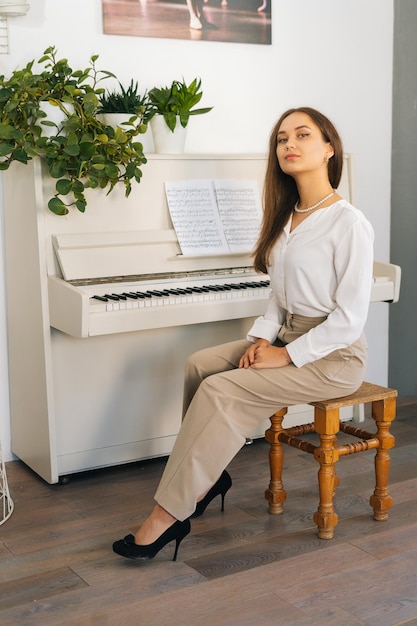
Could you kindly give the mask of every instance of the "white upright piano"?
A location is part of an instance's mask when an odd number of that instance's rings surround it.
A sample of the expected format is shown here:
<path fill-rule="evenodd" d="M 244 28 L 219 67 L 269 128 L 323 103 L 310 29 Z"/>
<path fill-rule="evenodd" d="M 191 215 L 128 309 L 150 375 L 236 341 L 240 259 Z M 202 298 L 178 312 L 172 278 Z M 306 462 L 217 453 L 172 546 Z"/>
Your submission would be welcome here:
<path fill-rule="evenodd" d="M 36 160 L 25 166 L 16 164 L 4 174 L 5 204 L 5 235 L 12 443 L 12 451 L 49 483 L 55 483 L 72 473 L 169 454 L 180 426 L 184 363 L 189 354 L 204 347 L 244 337 L 255 316 L 263 314 L 269 293 L 268 278 L 254 273 L 249 255 L 183 257 L 169 217 L 164 186 L 166 180 L 233 178 L 257 180 L 261 194 L 265 164 L 264 155 L 185 155 L 150 155 L 143 169 L 143 180 L 126 200 L 122 190 L 115 190 L 108 196 L 98 190 L 90 191 L 85 215 L 72 210 L 67 217 L 56 216 L 47 210 L 47 200 L 54 194 L 53 181 L 43 174 L 41 161 Z M 397 266 L 376 262 L 372 301 L 397 301 L 401 273 Z M 350 158 L 346 157 L 340 193 L 351 199 Z M 287 419 L 297 412 L 296 422 L 312 420 L 309 406 L 291 408 Z"/>

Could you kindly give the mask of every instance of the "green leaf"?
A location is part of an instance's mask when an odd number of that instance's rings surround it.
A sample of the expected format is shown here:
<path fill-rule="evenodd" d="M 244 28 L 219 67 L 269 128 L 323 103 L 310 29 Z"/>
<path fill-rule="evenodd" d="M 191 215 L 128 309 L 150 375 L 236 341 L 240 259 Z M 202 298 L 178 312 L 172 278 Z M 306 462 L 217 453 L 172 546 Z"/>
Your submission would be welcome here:
<path fill-rule="evenodd" d="M 118 127 L 117 127 L 115 131 L 115 139 L 118 144 L 123 144 L 127 142 L 129 138 L 127 134 L 122 128 Z"/>
<path fill-rule="evenodd" d="M 105 163 L 105 159 L 103 155 L 99 154 L 96 154 L 92 159 L 92 164 L 99 164 L 97 163 L 103 164 Z"/>
<path fill-rule="evenodd" d="M 64 177 L 67 173 L 65 163 L 58 161 L 54 160 L 56 161 L 52 161 L 49 165 L 49 172 L 52 178 L 60 178 Z"/>
<path fill-rule="evenodd" d="M 74 193 L 81 194 L 84 192 L 85 187 L 83 183 L 79 180 L 75 180 L 74 182 L 73 180 L 73 189 Z"/>
<path fill-rule="evenodd" d="M 95 187 L 96 189 L 99 185 L 99 182 L 97 178 L 93 176 L 89 176 L 88 178 L 89 186 L 94 189 Z"/>
<path fill-rule="evenodd" d="M 169 129 L 173 132 L 175 128 L 176 124 L 176 114 L 174 113 L 165 113 L 164 116 L 165 121 Z"/>
<path fill-rule="evenodd" d="M 49 210 L 53 213 L 57 215 L 61 215 L 62 216 L 68 214 L 68 209 L 64 203 L 59 199 L 60 198 L 54 197 L 49 200 L 48 205 Z"/>
<path fill-rule="evenodd" d="M 136 166 L 137 165 L 133 162 L 130 162 L 126 167 L 126 177 L 129 179 L 133 178 L 135 174 Z"/>
<path fill-rule="evenodd" d="M 13 90 L 9 88 L 1 88 L 0 91 L 0 102 L 4 102 L 8 100 L 9 98 L 13 96 Z"/>
<path fill-rule="evenodd" d="M 197 115 L 204 114 L 209 112 L 214 108 L 212 107 L 207 107 L 205 108 L 201 108 L 190 111 L 190 115 Z"/>
<path fill-rule="evenodd" d="M 4 156 L 12 152 L 14 148 L 14 146 L 6 143 L 0 143 L 0 156 Z"/>
<path fill-rule="evenodd" d="M 0 139 L 17 139 L 17 140 L 23 137 L 22 133 L 12 126 L 0 123 Z"/>
<path fill-rule="evenodd" d="M 64 147 L 64 153 L 70 156 L 77 156 L 80 152 L 80 148 L 78 144 L 70 144 Z"/>
<path fill-rule="evenodd" d="M 136 168 L 135 173 L 135 179 L 137 183 L 140 183 L 142 175 L 142 171 L 138 168 Z"/>
<path fill-rule="evenodd" d="M 189 111 L 181 111 L 180 116 L 180 123 L 183 128 L 185 128 L 187 125 L 189 121 L 190 114 Z"/>
<path fill-rule="evenodd" d="M 94 155 L 96 151 L 96 147 L 94 143 L 90 142 L 84 142 L 79 145 L 80 150 L 80 154 L 83 158 L 88 159 L 89 159 Z"/>
<path fill-rule="evenodd" d="M 71 192 L 73 185 L 72 181 L 68 179 L 62 179 L 58 180 L 55 187 L 57 192 L 62 195 L 66 195 Z"/>
<path fill-rule="evenodd" d="M 117 166 L 113 163 L 108 163 L 105 167 L 105 172 L 107 176 L 111 179 L 117 179 L 119 175 L 119 171 Z"/>
<path fill-rule="evenodd" d="M 87 202 L 84 200 L 78 199 L 75 204 L 78 210 L 79 211 L 83 213 L 85 212 Z"/>
<path fill-rule="evenodd" d="M 28 160 L 30 160 L 30 158 L 25 150 L 21 149 L 17 149 L 14 154 L 14 158 L 15 160 L 25 164 L 27 164 Z"/>
<path fill-rule="evenodd" d="M 58 151 L 54 148 L 50 146 L 49 145 L 45 153 L 45 158 L 48 160 L 56 159 L 58 155 Z"/>
<path fill-rule="evenodd" d="M 68 134 L 68 145 L 78 145 L 78 139 L 76 133 L 72 132 Z"/>

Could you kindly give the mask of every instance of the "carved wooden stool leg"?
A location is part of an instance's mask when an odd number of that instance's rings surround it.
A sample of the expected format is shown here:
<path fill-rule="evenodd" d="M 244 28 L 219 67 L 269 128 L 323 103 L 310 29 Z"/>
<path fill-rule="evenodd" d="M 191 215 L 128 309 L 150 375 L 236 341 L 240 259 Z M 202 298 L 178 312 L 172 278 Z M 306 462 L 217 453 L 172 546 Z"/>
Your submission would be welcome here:
<path fill-rule="evenodd" d="M 370 504 L 374 510 L 374 519 L 378 521 L 385 521 L 388 517 L 388 511 L 392 506 L 393 502 L 388 492 L 388 479 L 390 464 L 390 456 L 388 450 L 394 446 L 395 442 L 394 436 L 389 431 L 391 423 L 395 418 L 396 412 L 396 398 L 387 398 L 385 399 L 372 402 L 372 417 L 376 420 L 377 431 L 376 435 L 380 442 L 375 458 L 375 463 L 376 485 L 374 493 L 370 499 Z"/>
<path fill-rule="evenodd" d="M 319 436 L 320 440 L 320 446 L 314 451 L 314 457 L 320 464 L 318 475 L 319 489 L 319 506 L 317 511 L 314 515 L 314 520 L 318 527 L 318 537 L 324 539 L 331 539 L 334 535 L 334 528 L 338 522 L 338 516 L 335 511 L 333 505 L 333 499 L 334 491 L 338 483 L 338 478 L 335 471 L 335 464 L 339 458 L 338 452 L 336 448 L 336 434 L 339 429 L 339 409 L 323 410 L 316 407 L 315 412 L 315 429 Z"/>
<path fill-rule="evenodd" d="M 270 417 L 271 427 L 265 433 L 266 442 L 270 443 L 269 460 L 271 477 L 269 487 L 265 492 L 265 497 L 269 504 L 269 513 L 274 514 L 281 514 L 283 511 L 283 504 L 286 498 L 286 492 L 283 487 L 282 478 L 283 458 L 284 456 L 281 442 L 279 440 L 279 433 L 282 432 L 282 422 L 284 417 L 287 412 L 287 408 L 283 408 Z"/>

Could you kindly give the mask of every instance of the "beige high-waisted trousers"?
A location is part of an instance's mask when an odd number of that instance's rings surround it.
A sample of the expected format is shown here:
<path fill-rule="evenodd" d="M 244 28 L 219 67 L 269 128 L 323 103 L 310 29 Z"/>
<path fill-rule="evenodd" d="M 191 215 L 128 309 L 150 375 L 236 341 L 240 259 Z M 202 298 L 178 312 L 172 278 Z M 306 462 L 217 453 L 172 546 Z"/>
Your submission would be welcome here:
<path fill-rule="evenodd" d="M 259 425 L 280 408 L 291 405 L 306 403 L 350 394 L 358 389 L 363 380 L 367 357 L 367 347 L 364 334 L 358 341 L 346 348 L 336 350 L 327 356 L 298 368 L 292 364 L 281 368 L 253 369 L 240 369 L 237 364 L 250 343 L 244 339 L 199 351 L 188 359 L 185 372 L 184 401 L 184 419 L 155 496 L 157 503 L 179 520 L 184 520 L 194 512 L 197 499 L 215 483 L 225 468 Z M 321 322 L 326 318 L 310 318 L 288 314 L 275 345 L 286 345 Z"/>

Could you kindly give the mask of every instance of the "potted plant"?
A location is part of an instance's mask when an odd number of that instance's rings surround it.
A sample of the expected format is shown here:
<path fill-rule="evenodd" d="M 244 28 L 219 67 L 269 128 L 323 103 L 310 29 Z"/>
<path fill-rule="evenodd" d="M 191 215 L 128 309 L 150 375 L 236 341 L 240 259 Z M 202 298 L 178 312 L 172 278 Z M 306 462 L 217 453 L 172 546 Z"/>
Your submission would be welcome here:
<path fill-rule="evenodd" d="M 140 131 L 143 135 L 141 141 L 146 152 L 154 152 L 152 136 L 150 130 L 148 133 L 148 125 L 151 115 L 151 107 L 146 90 L 142 95 L 139 90 L 138 82 L 134 83 L 133 78 L 126 89 L 119 81 L 117 89 L 109 90 L 99 96 L 98 118 L 102 120 L 107 124 L 124 128 L 140 123 Z"/>
<path fill-rule="evenodd" d="M 24 163 L 35 157 L 39 157 L 45 162 L 49 175 L 57 180 L 55 187 L 56 192 L 48 203 L 49 210 L 59 215 L 67 214 L 71 205 L 84 213 L 87 203 L 85 193 L 86 188 L 107 189 L 109 194 L 118 183 L 124 184 L 126 197 L 130 194 L 132 181 L 139 182 L 142 176 L 141 165 L 146 162 L 141 143 L 136 140 L 138 134 L 143 133 L 145 128 L 140 113 L 129 128 L 123 129 L 106 124 L 97 117 L 100 97 L 105 90 L 97 85 L 102 79 L 114 77 L 112 73 L 96 69 L 97 55 L 92 55 L 88 69 L 73 71 L 66 59 L 57 60 L 55 47 L 49 47 L 39 61 L 45 68 L 42 72 L 34 74 L 32 61 L 22 70 L 16 70 L 10 78 L 0 77 L 0 170 L 6 170 L 14 160 Z M 52 121 L 42 109 L 44 101 L 63 112 L 63 118 L 59 123 Z M 45 133 L 46 128 L 53 129 L 51 133 Z"/>
<path fill-rule="evenodd" d="M 201 79 L 195 78 L 188 86 L 184 79 L 181 81 L 175 80 L 168 86 L 159 88 L 155 87 L 150 90 L 148 96 L 151 107 L 150 106 L 151 125 L 154 138 L 155 146 L 158 151 L 182 151 L 185 141 L 185 130 L 188 125 L 191 116 L 205 114 L 212 110 L 213 107 L 195 108 L 202 98 Z M 179 146 L 174 146 L 174 150 L 167 148 L 160 148 L 162 140 L 169 139 L 176 131 L 181 133 Z"/>
<path fill-rule="evenodd" d="M 143 122 L 148 123 L 151 110 L 151 106 L 148 99 L 146 90 L 143 95 L 139 91 L 138 82 L 134 83 L 133 78 L 126 89 L 119 81 L 118 89 L 108 90 L 99 96 L 99 102 L 98 113 L 105 114 L 128 114 L 137 116 L 141 116 Z"/>

